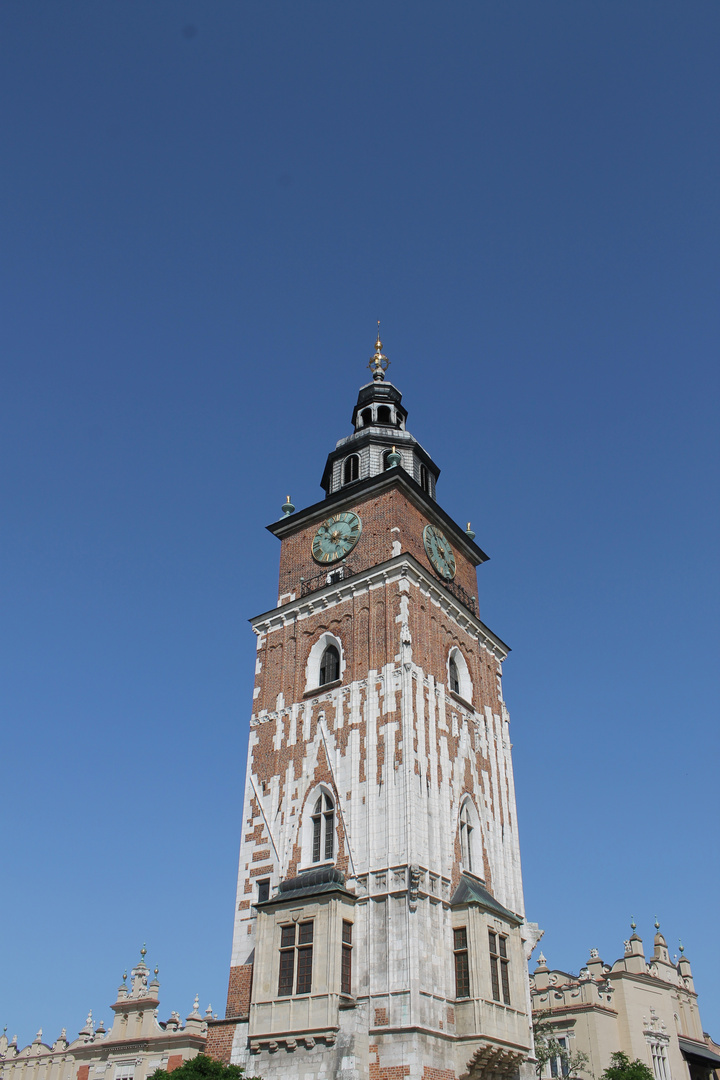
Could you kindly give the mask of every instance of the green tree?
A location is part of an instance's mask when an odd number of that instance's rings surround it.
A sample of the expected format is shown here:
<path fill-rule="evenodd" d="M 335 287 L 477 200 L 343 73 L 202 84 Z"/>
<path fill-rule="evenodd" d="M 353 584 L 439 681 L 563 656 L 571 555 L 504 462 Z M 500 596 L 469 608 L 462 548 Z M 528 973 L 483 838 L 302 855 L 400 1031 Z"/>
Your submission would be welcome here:
<path fill-rule="evenodd" d="M 567 1039 L 564 1045 L 559 1043 L 554 1026 L 549 1020 L 550 1014 L 546 1013 L 536 1014 L 533 1020 L 533 1031 L 535 1047 L 536 1073 L 540 1078 L 547 1066 L 553 1060 L 560 1059 L 561 1065 L 559 1071 L 562 1077 L 575 1077 L 578 1072 L 588 1071 L 589 1057 L 585 1052 L 579 1051 L 573 1054 L 567 1049 Z"/>
<path fill-rule="evenodd" d="M 638 1058 L 631 1062 L 625 1053 L 618 1051 L 611 1055 L 611 1065 L 602 1073 L 601 1080 L 654 1080 L 653 1074 L 649 1067 Z"/>
<path fill-rule="evenodd" d="M 256 1077 L 246 1077 L 243 1066 L 233 1065 L 226 1065 L 207 1056 L 201 1054 L 187 1060 L 180 1066 L 172 1071 L 172 1080 L 261 1080 Z M 158 1068 L 150 1075 L 149 1080 L 168 1080 L 168 1073 L 163 1068 Z"/>

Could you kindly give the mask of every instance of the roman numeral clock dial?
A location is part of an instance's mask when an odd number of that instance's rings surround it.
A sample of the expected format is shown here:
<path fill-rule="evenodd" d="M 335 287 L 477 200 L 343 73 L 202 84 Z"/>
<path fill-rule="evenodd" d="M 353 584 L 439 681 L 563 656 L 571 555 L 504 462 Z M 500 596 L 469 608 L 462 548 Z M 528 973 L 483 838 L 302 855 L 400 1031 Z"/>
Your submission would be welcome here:
<path fill-rule="evenodd" d="M 431 563 L 440 576 L 447 580 L 451 580 L 455 577 L 456 565 L 454 554 L 450 545 L 442 531 L 432 525 L 426 525 L 423 532 L 423 539 L 425 550 Z"/>
<path fill-rule="evenodd" d="M 318 529 L 312 541 L 312 555 L 315 561 L 323 565 L 338 561 L 348 555 L 356 545 L 361 533 L 362 525 L 360 517 L 353 512 L 344 512 L 335 515 L 325 520 Z"/>

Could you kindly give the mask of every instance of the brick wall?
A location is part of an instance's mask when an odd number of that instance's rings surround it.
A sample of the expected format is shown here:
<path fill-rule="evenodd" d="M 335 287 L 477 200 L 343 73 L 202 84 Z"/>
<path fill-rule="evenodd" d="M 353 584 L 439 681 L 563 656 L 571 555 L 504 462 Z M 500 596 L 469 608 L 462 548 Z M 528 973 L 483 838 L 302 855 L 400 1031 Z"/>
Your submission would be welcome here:
<path fill-rule="evenodd" d="M 368 494 L 351 508 L 362 519 L 362 531 L 356 547 L 348 557 L 356 570 L 367 569 L 391 558 L 393 553 L 393 540 L 400 540 L 402 552 L 408 552 L 436 576 L 424 548 L 422 531 L 429 520 L 398 488 L 379 495 Z M 320 523 L 316 522 L 283 539 L 281 550 L 278 594 L 300 593 L 300 577 L 310 579 L 329 567 L 321 567 L 312 559 L 311 544 Z M 477 599 L 477 584 L 475 566 L 453 545 L 456 562 L 456 580 L 469 594 Z"/>
<path fill-rule="evenodd" d="M 235 1031 L 235 1023 L 224 1021 L 209 1021 L 207 1042 L 205 1051 L 206 1055 L 225 1064 L 230 1064 L 232 1047 Z"/>
<path fill-rule="evenodd" d="M 252 984 L 253 964 L 245 964 L 231 967 L 230 971 L 226 1012 L 226 1018 L 247 1018 L 249 1011 L 250 999 Z"/>

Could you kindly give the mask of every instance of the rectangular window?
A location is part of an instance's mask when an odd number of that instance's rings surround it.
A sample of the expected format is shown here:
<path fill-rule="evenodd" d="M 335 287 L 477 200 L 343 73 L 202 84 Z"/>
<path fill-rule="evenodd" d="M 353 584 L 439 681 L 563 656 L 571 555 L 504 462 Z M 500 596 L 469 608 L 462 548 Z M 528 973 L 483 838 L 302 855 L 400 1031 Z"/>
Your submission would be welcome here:
<path fill-rule="evenodd" d="M 310 993 L 312 981 L 312 960 L 313 922 L 309 921 L 281 927 L 280 958 L 278 996 L 292 996 L 294 977 L 297 971 L 295 994 Z"/>
<path fill-rule="evenodd" d="M 509 962 L 507 954 L 507 937 L 489 930 L 489 946 L 491 979 L 493 1000 L 500 1002 L 500 988 L 502 985 L 502 1000 L 505 1004 L 510 1005 L 509 968 Z"/>
<path fill-rule="evenodd" d="M 320 862 L 321 842 L 321 817 L 319 814 L 312 817 L 313 829 L 313 843 L 312 862 Z"/>
<path fill-rule="evenodd" d="M 293 991 L 293 980 L 295 961 L 295 945 L 296 925 L 281 927 L 280 967 L 279 973 L 278 996 L 291 996 Z"/>
<path fill-rule="evenodd" d="M 257 903 L 263 903 L 269 899 L 270 883 L 269 878 L 264 880 L 258 881 L 257 886 L 258 893 L 257 894 Z"/>
<path fill-rule="evenodd" d="M 352 983 L 352 923 L 343 920 L 342 927 L 342 945 L 341 968 L 341 993 L 350 996 Z"/>
<path fill-rule="evenodd" d="M 312 975 L 312 960 L 313 922 L 299 923 L 299 946 L 297 952 L 297 981 L 296 994 L 302 994 L 311 993 Z"/>
<path fill-rule="evenodd" d="M 467 935 L 466 927 L 454 929 L 453 934 L 456 993 L 457 998 L 470 997 L 469 978 L 469 969 Z"/>

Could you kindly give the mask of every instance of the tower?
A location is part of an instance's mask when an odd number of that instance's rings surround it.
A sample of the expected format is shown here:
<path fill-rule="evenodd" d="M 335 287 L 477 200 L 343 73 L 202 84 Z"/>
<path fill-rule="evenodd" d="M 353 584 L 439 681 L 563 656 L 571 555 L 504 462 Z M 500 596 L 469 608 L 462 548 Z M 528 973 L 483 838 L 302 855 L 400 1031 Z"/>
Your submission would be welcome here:
<path fill-rule="evenodd" d="M 478 617 L 476 567 L 487 559 L 470 530 L 459 527 L 435 500 L 439 468 L 408 430 L 401 392 L 384 377 L 388 365 L 379 336 L 371 362 L 372 380 L 361 388 L 352 416 L 353 431 L 330 452 L 321 482 L 325 499 L 296 513 L 290 500 L 269 530 L 281 541 L 278 604 L 250 621 L 257 638 L 256 676 L 248 753 L 233 946 L 226 1019 L 210 1025 L 209 1052 L 263 1077 L 441 1080 L 514 1077 L 526 1071 L 532 1044 L 526 961 L 535 939 L 524 912 L 508 717 L 502 696 L 501 667 L 509 649 Z"/>

